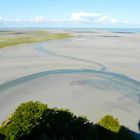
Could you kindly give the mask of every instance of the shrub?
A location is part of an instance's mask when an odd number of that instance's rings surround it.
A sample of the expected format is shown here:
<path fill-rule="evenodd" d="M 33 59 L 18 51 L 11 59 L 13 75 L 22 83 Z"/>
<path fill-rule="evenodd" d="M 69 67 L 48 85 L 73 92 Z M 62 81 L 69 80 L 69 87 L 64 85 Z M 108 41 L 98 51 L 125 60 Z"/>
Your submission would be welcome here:
<path fill-rule="evenodd" d="M 52 140 L 92 140 L 96 139 L 97 140 L 134 140 L 134 138 L 128 132 L 129 130 L 119 125 L 118 119 L 116 119 L 109 115 L 105 116 L 99 123 L 99 126 L 98 124 L 94 124 L 88 120 L 85 116 L 77 116 L 68 110 L 62 109 L 53 108 L 49 108 L 44 104 L 39 102 L 35 102 L 29 101 L 29 102 L 21 104 L 16 110 L 8 119 L 8 120 L 4 122 L 0 128 L 0 140 L 39 140 L 43 139 Z"/>
<path fill-rule="evenodd" d="M 39 121 L 41 118 L 44 111 L 45 110 L 47 109 L 47 105 L 43 104 L 39 102 L 35 102 L 29 101 L 29 102 L 21 104 L 16 110 L 15 112 L 10 118 L 8 122 L 9 123 L 3 123 L 1 128 L 1 132 L 5 135 L 6 135 L 7 139 L 14 140 L 19 138 L 25 135 L 27 135 L 33 132 L 35 128 L 36 129 L 39 129 L 40 125 Z"/>
<path fill-rule="evenodd" d="M 113 132 L 118 133 L 121 127 L 118 120 L 118 119 L 112 117 L 114 116 L 109 115 L 105 115 L 107 116 L 104 116 L 98 124 L 103 127 Z"/>

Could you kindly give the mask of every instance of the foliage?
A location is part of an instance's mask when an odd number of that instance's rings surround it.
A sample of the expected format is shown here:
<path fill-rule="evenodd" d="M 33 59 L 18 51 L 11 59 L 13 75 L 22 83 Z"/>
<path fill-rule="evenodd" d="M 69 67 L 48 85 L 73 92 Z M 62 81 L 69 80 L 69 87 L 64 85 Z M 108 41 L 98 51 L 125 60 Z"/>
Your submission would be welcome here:
<path fill-rule="evenodd" d="M 120 126 L 118 120 L 113 118 L 113 117 L 108 115 L 103 118 L 99 123 L 99 126 L 98 124 L 94 124 L 88 120 L 85 116 L 77 116 L 68 110 L 62 109 L 52 108 L 48 108 L 47 105 L 42 103 L 38 102 L 29 101 L 29 102 L 21 104 L 11 116 L 8 120 L 4 122 L 0 128 L 0 139 L 3 140 L 47 140 L 81 140 L 123 140 L 135 140 L 128 132 L 129 130 L 125 128 Z"/>
<path fill-rule="evenodd" d="M 140 133 L 140 120 L 138 124 L 139 130 Z"/>
<path fill-rule="evenodd" d="M 121 126 L 120 131 L 119 131 L 117 136 L 117 140 L 125 140 L 123 139 L 131 140 L 135 140 L 135 139 L 130 133 L 129 135 L 130 131 L 128 128 L 127 128 L 123 126 Z M 139 137 L 139 139 L 140 139 L 140 138 Z"/>
<path fill-rule="evenodd" d="M 93 126 L 92 125 L 85 117 L 78 117 L 76 116 L 68 110 L 53 108 L 55 109 L 49 109 L 45 111 L 43 116 L 44 124 L 44 133 L 50 136 L 51 137 L 55 136 L 61 138 L 63 137 L 67 139 L 71 139 L 73 138 L 78 139 L 85 140 L 90 138 L 90 140 L 92 135 L 91 131 Z"/>
<path fill-rule="evenodd" d="M 40 126 L 39 120 L 40 120 L 44 111 L 45 110 L 47 109 L 47 105 L 43 104 L 39 102 L 35 102 L 29 101 L 29 102 L 21 104 L 16 110 L 14 114 L 11 117 L 8 123 L 7 124 L 3 123 L 1 130 L 4 135 L 6 135 L 7 139 L 11 139 L 12 140 L 17 139 L 23 136 L 24 135 L 30 134 L 32 130 L 33 131 Z"/>
<path fill-rule="evenodd" d="M 112 117 L 114 116 L 108 115 L 107 115 L 103 117 L 99 123 L 99 125 L 113 132 L 118 133 L 121 127 L 118 120 L 118 119 Z"/>

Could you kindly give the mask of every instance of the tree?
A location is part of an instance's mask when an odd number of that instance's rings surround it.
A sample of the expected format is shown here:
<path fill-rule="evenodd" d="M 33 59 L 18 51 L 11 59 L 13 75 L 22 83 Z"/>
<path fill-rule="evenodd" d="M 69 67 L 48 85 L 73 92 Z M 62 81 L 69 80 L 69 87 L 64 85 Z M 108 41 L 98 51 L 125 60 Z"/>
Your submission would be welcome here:
<path fill-rule="evenodd" d="M 138 124 L 139 130 L 140 133 L 140 120 Z"/>
<path fill-rule="evenodd" d="M 4 122 L 1 129 L 2 133 L 6 135 L 7 139 L 14 140 L 20 138 L 25 135 L 31 134 L 32 133 L 36 130 L 38 129 L 39 131 L 40 125 L 39 120 L 41 120 L 42 115 L 44 111 L 45 110 L 47 109 L 47 105 L 43 104 L 39 102 L 35 102 L 29 101 L 29 102 L 21 104 L 16 110 L 14 114 L 10 117 L 8 123 L 7 123 Z"/>
<path fill-rule="evenodd" d="M 8 121 L 5 121 L 0 128 L 0 139 L 5 140 L 38 140 L 42 139 L 55 140 L 94 140 L 92 139 L 101 140 L 134 140 L 130 133 L 128 133 L 128 129 L 124 128 L 125 127 L 120 126 L 118 119 L 112 117 L 112 116 L 108 115 L 103 118 L 99 123 L 99 125 L 95 124 L 94 124 L 88 120 L 85 116 L 77 116 L 73 114 L 73 113 L 66 109 L 48 108 L 47 105 L 42 103 L 38 102 L 29 101 L 29 102 L 21 104 L 16 110 L 8 119 Z"/>
<path fill-rule="evenodd" d="M 103 127 L 113 132 L 118 133 L 121 127 L 117 118 L 114 118 L 114 117 L 110 115 L 105 115 L 107 116 L 104 116 L 98 124 Z"/>

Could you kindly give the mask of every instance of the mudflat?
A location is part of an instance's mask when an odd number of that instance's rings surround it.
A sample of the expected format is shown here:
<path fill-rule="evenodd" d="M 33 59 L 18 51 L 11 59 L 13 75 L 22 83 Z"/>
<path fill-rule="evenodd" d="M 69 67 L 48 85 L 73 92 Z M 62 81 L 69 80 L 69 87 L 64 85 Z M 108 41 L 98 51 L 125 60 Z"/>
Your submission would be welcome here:
<path fill-rule="evenodd" d="M 91 121 L 96 122 L 106 114 L 110 114 L 118 118 L 122 124 L 133 130 L 138 132 L 137 124 L 140 118 L 140 71 L 139 73 L 140 65 L 140 34 L 138 33 L 131 34 L 127 33 L 113 33 L 105 31 L 69 31 L 69 32 L 73 37 L 64 39 L 60 38 L 52 39 L 48 41 L 44 40 L 40 40 L 36 42 L 25 42 L 31 44 L 23 44 L 19 43 L 14 46 L 0 49 L 0 122 L 4 121 L 15 109 L 20 103 L 32 100 L 38 100 L 48 104 L 52 107 L 60 107 L 69 109 L 78 115 L 86 115 Z M 19 35 L 24 32 L 18 31 Z M 67 33 L 62 31 L 60 32 Z"/>

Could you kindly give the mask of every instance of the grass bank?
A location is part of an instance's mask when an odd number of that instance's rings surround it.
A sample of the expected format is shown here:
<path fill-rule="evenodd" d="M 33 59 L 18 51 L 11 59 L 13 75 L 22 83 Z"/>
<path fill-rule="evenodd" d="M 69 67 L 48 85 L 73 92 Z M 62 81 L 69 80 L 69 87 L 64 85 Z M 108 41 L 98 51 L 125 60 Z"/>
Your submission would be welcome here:
<path fill-rule="evenodd" d="M 18 32 L 11 31 L 7 32 L 4 32 L 0 34 L 0 48 L 8 47 L 17 45 L 22 44 L 29 43 L 33 43 L 45 41 L 57 39 L 63 39 L 72 37 L 73 36 L 68 33 L 49 33 L 46 31 L 24 31 Z"/>

